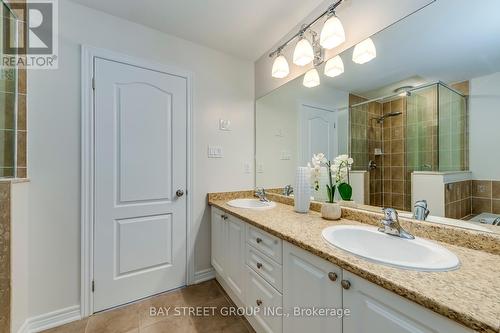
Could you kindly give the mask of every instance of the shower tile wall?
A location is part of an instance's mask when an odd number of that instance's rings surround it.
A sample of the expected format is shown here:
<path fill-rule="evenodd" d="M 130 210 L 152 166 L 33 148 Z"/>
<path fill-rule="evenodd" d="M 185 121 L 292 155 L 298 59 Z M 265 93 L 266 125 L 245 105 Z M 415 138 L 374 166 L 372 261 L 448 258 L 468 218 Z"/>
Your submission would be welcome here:
<path fill-rule="evenodd" d="M 17 170 L 17 178 L 27 178 L 27 109 L 26 105 L 27 93 L 27 69 L 4 68 L 0 68 L 0 152 L 0 177 L 14 177 Z M 24 28 L 19 30 L 18 40 L 26 40 L 26 36 L 28 29 L 25 28 L 26 24 L 22 16 L 19 21 L 19 26 Z M 3 4 L 0 9 L 2 12 L 2 20 L 11 15 Z M 12 6 L 21 7 L 25 5 L 20 1 L 12 2 Z M 15 112 L 16 102 L 17 97 L 17 118 Z M 17 159 L 14 157 L 17 150 Z"/>
<path fill-rule="evenodd" d="M 445 217 L 450 218 L 457 219 L 461 219 L 466 218 L 471 215 L 472 209 L 472 185 L 473 181 L 469 180 L 464 181 L 451 183 L 445 185 Z"/>
<path fill-rule="evenodd" d="M 381 125 L 377 123 L 376 119 L 382 115 L 382 107 L 380 103 L 372 102 L 357 107 L 351 108 L 351 154 L 355 162 L 353 168 L 355 170 L 367 170 L 368 163 L 371 159 L 377 164 L 377 168 L 369 172 L 369 181 L 370 195 L 368 204 L 378 206 L 382 206 L 382 157 L 379 155 L 375 155 L 375 148 L 382 149 L 382 130 Z M 351 105 L 358 104 L 367 100 L 363 98 L 350 93 L 349 100 Z"/>
<path fill-rule="evenodd" d="M 386 102 L 382 104 L 382 114 L 397 112 L 401 112 L 401 115 L 386 118 L 383 123 L 383 163 L 382 174 L 383 206 L 387 207 L 391 207 L 402 210 L 410 210 L 411 201 L 411 178 L 405 174 L 406 158 L 405 153 L 406 149 L 405 145 L 406 129 L 405 125 L 406 121 L 406 105 L 404 96 L 394 100 Z"/>
<path fill-rule="evenodd" d="M 367 135 L 367 108 L 363 105 L 359 106 L 351 107 L 349 115 L 350 119 L 350 153 L 352 158 L 354 159 L 353 170 L 365 170 L 368 163 L 368 159 L 367 152 L 368 154 Z M 349 105 L 351 106 L 365 101 L 365 99 L 356 95 L 350 94 L 349 97 Z"/>
<path fill-rule="evenodd" d="M 477 214 L 486 213 L 500 214 L 500 181 L 482 180 L 472 180 L 472 214 L 477 215 Z"/>

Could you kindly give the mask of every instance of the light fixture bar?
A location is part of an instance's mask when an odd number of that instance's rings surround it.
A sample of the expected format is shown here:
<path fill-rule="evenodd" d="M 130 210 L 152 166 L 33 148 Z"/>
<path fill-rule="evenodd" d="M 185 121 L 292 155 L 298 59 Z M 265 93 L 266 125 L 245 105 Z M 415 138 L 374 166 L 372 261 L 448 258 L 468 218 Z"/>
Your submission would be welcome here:
<path fill-rule="evenodd" d="M 271 58 L 275 56 L 284 48 L 291 42 L 296 38 L 303 34 L 306 31 L 312 26 L 325 16 L 333 12 L 344 0 L 338 0 L 338 1 L 329 6 L 327 10 L 325 11 L 314 20 L 308 24 L 307 25 L 303 25 L 299 31 L 276 49 L 276 50 L 270 53 L 269 56 Z"/>

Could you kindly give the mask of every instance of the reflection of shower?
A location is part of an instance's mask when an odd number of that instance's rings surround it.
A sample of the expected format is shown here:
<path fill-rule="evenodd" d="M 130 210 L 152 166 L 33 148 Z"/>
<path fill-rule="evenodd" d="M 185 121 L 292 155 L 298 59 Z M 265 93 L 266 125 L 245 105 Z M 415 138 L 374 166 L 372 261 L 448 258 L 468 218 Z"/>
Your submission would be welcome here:
<path fill-rule="evenodd" d="M 402 114 L 402 112 L 389 112 L 391 113 L 387 113 L 382 116 L 378 118 L 376 118 L 378 123 L 383 123 L 386 118 L 393 117 L 397 116 Z"/>

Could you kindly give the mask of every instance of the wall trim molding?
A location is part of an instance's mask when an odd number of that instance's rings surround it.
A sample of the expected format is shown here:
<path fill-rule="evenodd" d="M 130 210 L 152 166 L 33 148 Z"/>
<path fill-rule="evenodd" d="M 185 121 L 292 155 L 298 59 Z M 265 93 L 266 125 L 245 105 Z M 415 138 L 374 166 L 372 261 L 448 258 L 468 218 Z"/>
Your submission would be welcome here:
<path fill-rule="evenodd" d="M 194 284 L 196 284 L 204 282 L 215 278 L 215 272 L 214 268 L 210 268 L 202 270 L 196 272 L 194 278 Z"/>
<path fill-rule="evenodd" d="M 48 313 L 33 317 L 27 319 L 23 324 L 18 331 L 18 333 L 35 333 L 39 332 L 66 324 L 75 321 L 82 319 L 79 305 L 69 307 L 65 308 Z"/>
<path fill-rule="evenodd" d="M 193 76 L 191 72 L 162 64 L 136 58 L 104 49 L 81 45 L 81 200 L 80 204 L 81 212 L 81 272 L 80 309 L 82 318 L 93 314 L 93 294 L 91 287 L 94 274 L 93 268 L 94 230 L 94 119 L 94 92 L 92 86 L 92 81 L 94 74 L 94 58 L 100 58 L 107 59 L 175 75 L 185 78 L 187 82 L 187 166 L 186 193 L 187 197 L 186 214 L 186 279 L 185 284 L 189 285 L 195 283 L 195 263 L 194 252 L 195 240 L 192 209 L 194 188 L 193 183 L 193 118 L 192 113 L 193 83 Z"/>

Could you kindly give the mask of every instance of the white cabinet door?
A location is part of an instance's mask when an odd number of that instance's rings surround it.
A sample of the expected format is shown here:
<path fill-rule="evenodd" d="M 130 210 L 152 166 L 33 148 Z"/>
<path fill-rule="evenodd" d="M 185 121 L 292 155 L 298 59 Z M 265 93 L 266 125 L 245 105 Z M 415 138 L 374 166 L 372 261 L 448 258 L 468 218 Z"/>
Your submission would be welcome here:
<path fill-rule="evenodd" d="M 244 286 L 245 247 L 245 224 L 231 216 L 226 221 L 227 235 L 226 246 L 223 250 L 226 256 L 226 278 L 227 282 L 235 294 L 242 300 L 244 300 L 243 296 Z"/>
<path fill-rule="evenodd" d="M 396 333 L 468 333 L 473 331 L 410 301 L 390 292 L 351 273 L 344 271 L 343 275 L 343 279 L 350 282 L 350 288 L 343 291 L 343 303 L 344 307 L 350 309 L 351 315 L 344 319 L 344 333 L 358 333 L 373 332 Z"/>
<path fill-rule="evenodd" d="M 340 283 L 342 278 L 342 269 L 284 241 L 283 254 L 283 307 L 288 316 L 284 315 L 283 324 L 283 331 L 287 333 L 300 333 L 309 332 L 320 333 L 324 332 L 337 333 L 342 333 L 342 318 L 329 315 L 324 316 L 310 315 L 309 311 L 316 309 L 326 309 L 331 311 L 342 308 L 342 291 Z"/>
<path fill-rule="evenodd" d="M 226 265 L 224 261 L 225 257 L 225 249 L 227 236 L 226 221 L 227 216 L 223 213 L 217 209 L 212 208 L 211 229 L 211 251 L 212 249 L 211 259 L 212 265 L 217 272 L 221 277 L 225 278 L 226 272 L 225 273 Z"/>

